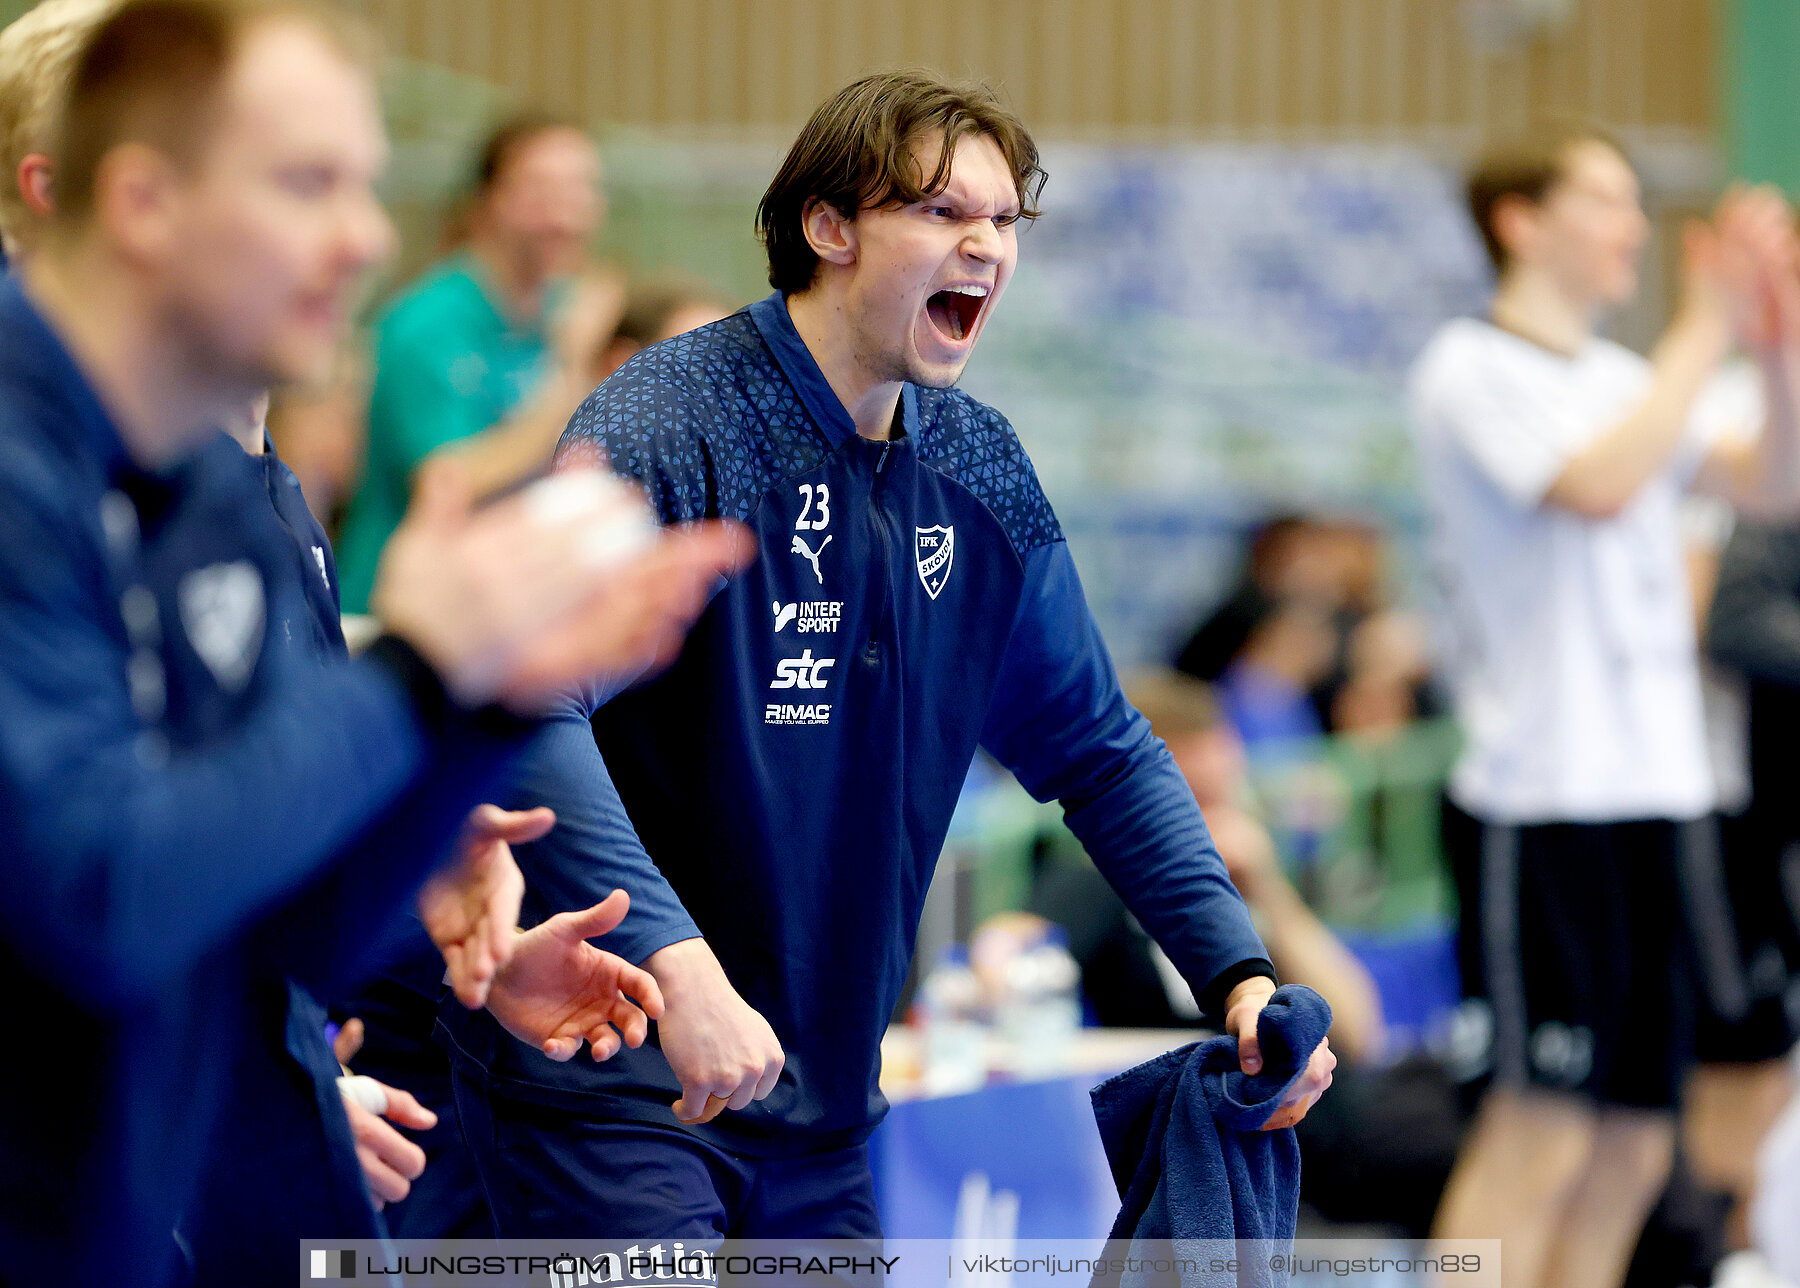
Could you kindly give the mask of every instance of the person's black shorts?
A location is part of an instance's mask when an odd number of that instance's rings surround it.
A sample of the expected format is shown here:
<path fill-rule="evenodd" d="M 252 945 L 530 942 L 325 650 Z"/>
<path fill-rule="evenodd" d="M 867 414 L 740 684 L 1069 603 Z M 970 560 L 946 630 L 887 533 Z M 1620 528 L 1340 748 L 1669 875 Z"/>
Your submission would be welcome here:
<path fill-rule="evenodd" d="M 1754 809 L 1744 815 L 1721 815 L 1719 861 L 1725 910 L 1695 916 L 1695 932 L 1705 984 L 1697 1032 L 1697 1058 L 1706 1063 L 1751 1063 L 1781 1058 L 1794 1046 L 1797 1034 L 1792 1010 L 1795 972 L 1800 960 L 1795 946 L 1800 934 L 1783 868 L 1791 842 L 1774 832 Z"/>
<path fill-rule="evenodd" d="M 1533 1086 L 1582 1094 L 1598 1103 L 1672 1110 L 1693 1059 L 1696 998 L 1690 922 L 1684 912 L 1683 849 L 1694 845 L 1693 825 L 1662 820 L 1518 825 L 1487 824 L 1446 801 L 1443 838 L 1460 902 L 1458 955 L 1465 999 L 1464 1028 L 1481 1028 L 1495 1086 Z"/>

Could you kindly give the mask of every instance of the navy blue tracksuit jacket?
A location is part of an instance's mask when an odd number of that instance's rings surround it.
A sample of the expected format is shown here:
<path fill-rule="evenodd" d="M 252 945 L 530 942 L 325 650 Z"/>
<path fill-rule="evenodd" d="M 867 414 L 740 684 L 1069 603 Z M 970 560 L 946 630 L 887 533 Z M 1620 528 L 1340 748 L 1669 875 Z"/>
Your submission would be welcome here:
<path fill-rule="evenodd" d="M 268 1013 L 264 987 L 275 971 L 321 993 L 338 988 L 441 852 L 428 845 L 395 846 L 380 834 L 395 803 L 431 804 L 452 834 L 522 735 L 517 723 L 457 711 L 419 657 L 398 640 L 378 641 L 368 659 L 333 669 L 270 641 L 283 622 L 306 619 L 294 548 L 237 445 L 221 437 L 161 474 L 136 468 L 92 387 L 15 282 L 0 282 L 0 878 L 0 971 L 7 980 L 6 1025 L 22 1045 L 0 1080 L 0 1266 L 18 1282 L 99 1282 L 118 1273 L 155 1286 L 174 1271 L 172 1228 L 194 1188 L 224 1079 Z"/>
<path fill-rule="evenodd" d="M 341 1070 L 325 1034 L 326 1008 L 301 985 L 286 977 L 279 950 L 255 963 L 253 1028 L 237 1044 L 202 1180 L 178 1227 L 196 1288 L 275 1277 L 291 1270 L 297 1237 L 378 1239 L 384 1230 L 369 1200 L 337 1079 Z M 346 663 L 333 547 L 306 502 L 298 481 L 266 439 L 261 456 L 241 454 L 241 469 L 263 492 L 286 539 L 301 590 L 270 623 L 277 644 L 329 666 Z M 281 945 L 291 933 L 311 933 L 317 925 L 285 929 L 279 911 L 255 936 Z"/>
<path fill-rule="evenodd" d="M 779 295 L 638 355 L 585 402 L 563 438 L 562 455 L 596 449 L 646 489 L 665 522 L 725 516 L 753 527 L 760 557 L 713 600 L 674 667 L 653 682 L 601 704 L 595 694 L 562 713 L 514 775 L 521 802 L 554 804 L 560 824 L 543 842 L 519 848 L 532 916 L 588 905 L 617 886 L 629 890 L 633 910 L 604 946 L 638 962 L 668 944 L 703 933 L 738 992 L 772 1024 L 788 1059 L 769 1098 L 694 1131 L 730 1151 L 771 1158 L 861 1142 L 886 1112 L 877 1083 L 880 1039 L 904 982 L 926 890 L 972 757 L 985 746 L 1039 799 L 1057 798 L 1092 857 L 1212 1010 L 1241 978 L 1273 972 L 1185 783 L 1165 747 L 1123 697 L 1056 520 L 1017 437 L 1002 416 L 955 389 L 903 388 L 902 433 L 886 443 L 861 438 L 795 330 Z M 654 1042 L 597 1066 L 584 1056 L 560 1065 L 507 1036 L 487 1017 L 444 1007 L 440 1017 L 461 1067 L 496 1093 L 615 1118 L 670 1124 L 679 1086 Z"/>

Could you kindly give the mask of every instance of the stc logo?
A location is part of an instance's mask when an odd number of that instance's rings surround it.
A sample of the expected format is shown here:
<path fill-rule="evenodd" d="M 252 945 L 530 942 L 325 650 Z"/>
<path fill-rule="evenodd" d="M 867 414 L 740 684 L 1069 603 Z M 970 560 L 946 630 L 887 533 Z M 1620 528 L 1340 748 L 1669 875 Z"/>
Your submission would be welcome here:
<path fill-rule="evenodd" d="M 824 672 L 835 665 L 836 659 L 829 658 L 814 660 L 810 649 L 806 649 L 800 658 L 781 660 L 777 666 L 777 678 L 769 684 L 771 689 L 823 689 L 829 686 Z"/>

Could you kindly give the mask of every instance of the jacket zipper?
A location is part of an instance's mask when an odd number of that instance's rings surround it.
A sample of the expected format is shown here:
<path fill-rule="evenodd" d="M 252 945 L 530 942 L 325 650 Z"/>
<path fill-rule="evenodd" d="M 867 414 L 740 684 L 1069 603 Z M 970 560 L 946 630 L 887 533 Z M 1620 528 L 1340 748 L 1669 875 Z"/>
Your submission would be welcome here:
<path fill-rule="evenodd" d="M 863 651 L 864 664 L 871 666 L 878 665 L 880 660 L 879 639 L 886 627 L 891 607 L 891 551 L 887 520 L 881 509 L 880 496 L 881 477 L 892 446 L 890 442 L 884 442 L 875 466 L 870 493 L 870 519 L 875 535 L 875 544 L 880 556 L 877 561 L 880 577 L 881 597 L 880 608 L 874 620 L 869 638 Z"/>

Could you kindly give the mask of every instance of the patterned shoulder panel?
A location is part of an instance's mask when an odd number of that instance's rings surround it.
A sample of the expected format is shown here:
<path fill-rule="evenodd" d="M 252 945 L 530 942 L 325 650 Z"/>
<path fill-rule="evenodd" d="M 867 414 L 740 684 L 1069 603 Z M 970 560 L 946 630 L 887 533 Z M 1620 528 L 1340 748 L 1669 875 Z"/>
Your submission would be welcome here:
<path fill-rule="evenodd" d="M 998 519 L 1020 556 L 1064 538 L 1059 523 L 1015 432 L 1004 416 L 958 389 L 917 389 L 921 437 L 920 462 L 955 479 L 969 489 Z"/>
<path fill-rule="evenodd" d="M 557 461 L 597 449 L 617 472 L 644 484 L 665 523 L 707 517 L 748 520 L 763 496 L 780 478 L 812 469 L 827 455 L 828 445 L 745 312 L 652 346 L 635 356 L 590 395 L 574 415 L 558 446 Z"/>

